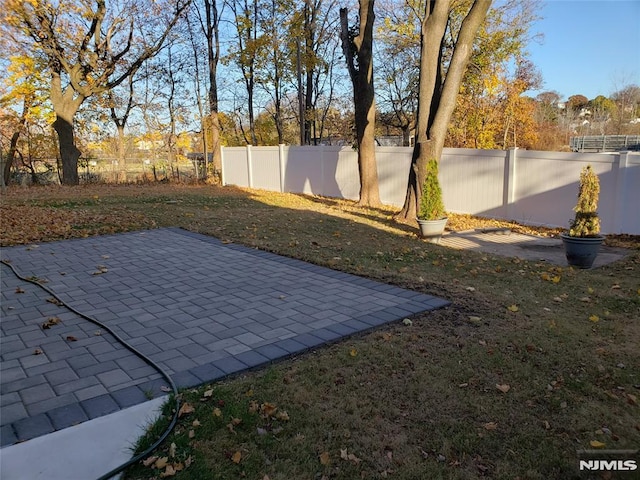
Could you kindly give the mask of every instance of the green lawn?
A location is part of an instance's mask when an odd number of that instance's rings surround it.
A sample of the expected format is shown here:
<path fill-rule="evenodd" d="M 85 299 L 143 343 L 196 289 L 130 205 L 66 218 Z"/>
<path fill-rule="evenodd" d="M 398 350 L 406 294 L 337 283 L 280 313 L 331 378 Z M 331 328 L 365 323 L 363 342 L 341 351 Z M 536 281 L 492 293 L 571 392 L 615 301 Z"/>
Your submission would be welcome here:
<path fill-rule="evenodd" d="M 415 228 L 393 223 L 390 209 L 363 209 L 347 201 L 226 188 L 152 185 L 14 189 L 2 197 L 0 239 L 3 245 L 26 243 L 173 225 L 441 297 L 451 300 L 453 306 L 323 348 L 254 372 L 182 393 L 183 401 L 194 409 L 181 415 L 178 426 L 152 462 L 128 470 L 128 479 L 152 479 L 167 475 L 179 479 L 406 479 L 469 478 L 540 479 L 607 478 L 579 476 L 577 449 L 638 449 L 640 445 L 640 244 L 637 238 L 611 239 L 635 249 L 626 260 L 598 269 L 585 271 L 478 253 L 452 250 L 420 241 Z M 451 224 L 467 226 L 481 221 L 454 215 Z M 149 444 L 168 419 L 164 416 L 141 445 Z"/>

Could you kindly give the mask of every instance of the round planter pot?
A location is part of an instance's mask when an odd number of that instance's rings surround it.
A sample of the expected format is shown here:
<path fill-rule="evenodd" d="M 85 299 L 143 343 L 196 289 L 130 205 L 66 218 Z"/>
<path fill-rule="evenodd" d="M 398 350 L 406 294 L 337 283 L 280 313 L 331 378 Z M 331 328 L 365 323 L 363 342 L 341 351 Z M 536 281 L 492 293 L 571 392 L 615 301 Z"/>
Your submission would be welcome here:
<path fill-rule="evenodd" d="M 439 243 L 442 235 L 444 231 L 448 218 L 442 218 L 444 219 L 432 220 L 428 220 L 416 219 L 419 225 L 421 236 L 425 239 L 431 243 Z"/>
<path fill-rule="evenodd" d="M 597 256 L 599 249 L 605 238 L 604 236 L 592 237 L 573 237 L 562 233 L 561 237 L 565 248 L 566 257 L 569 265 L 584 269 L 591 268 Z"/>

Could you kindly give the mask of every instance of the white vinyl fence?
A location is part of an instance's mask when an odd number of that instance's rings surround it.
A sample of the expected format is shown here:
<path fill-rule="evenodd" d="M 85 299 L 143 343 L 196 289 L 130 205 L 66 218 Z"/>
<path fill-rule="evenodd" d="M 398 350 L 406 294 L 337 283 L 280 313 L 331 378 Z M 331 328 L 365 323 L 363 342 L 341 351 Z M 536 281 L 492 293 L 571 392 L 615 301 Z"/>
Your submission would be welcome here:
<path fill-rule="evenodd" d="M 449 149 L 444 150 L 440 168 L 440 176 L 446 209 L 451 212 L 471 214 L 516 221 L 528 224 L 566 227 L 573 216 L 572 210 L 576 203 L 580 170 L 589 163 L 600 178 L 601 190 L 599 210 L 603 233 L 640 234 L 640 153 L 570 153 L 531 151 L 512 149 L 506 151 L 498 150 Z M 223 149 L 223 178 L 225 184 L 282 192 L 301 193 L 357 200 L 359 193 L 359 178 L 356 152 L 348 147 L 314 146 L 282 146 L 276 147 L 235 147 Z M 376 151 L 381 199 L 384 204 L 401 207 L 404 202 L 412 149 L 407 147 L 377 147 Z"/>

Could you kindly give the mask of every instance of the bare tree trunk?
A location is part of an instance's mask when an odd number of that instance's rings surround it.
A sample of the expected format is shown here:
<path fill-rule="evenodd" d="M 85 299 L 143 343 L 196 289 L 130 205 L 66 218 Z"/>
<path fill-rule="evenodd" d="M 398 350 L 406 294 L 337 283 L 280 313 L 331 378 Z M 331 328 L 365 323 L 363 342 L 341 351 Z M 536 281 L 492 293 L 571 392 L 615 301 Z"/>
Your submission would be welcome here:
<path fill-rule="evenodd" d="M 471 54 L 474 40 L 480 26 L 484 20 L 492 0 L 475 0 L 463 21 L 454 48 L 444 81 L 442 70 L 442 56 L 447 25 L 449 17 L 451 0 L 429 0 L 425 6 L 425 14 L 421 28 L 421 43 L 418 111 L 416 129 L 417 136 L 412 158 L 405 201 L 402 209 L 394 218 L 401 222 L 411 222 L 415 220 L 421 198 L 422 188 L 426 173 L 426 164 L 432 158 L 440 160 L 447 130 L 455 105 L 459 88 Z"/>
<path fill-rule="evenodd" d="M 360 178 L 360 197 L 359 204 L 366 206 L 378 206 L 380 203 L 377 168 L 375 156 L 375 105 L 373 75 L 373 48 L 374 0 L 359 0 L 359 28 L 358 35 L 354 37 L 349 31 L 347 13 L 345 8 L 340 10 L 343 48 L 353 86 L 356 132 L 356 138 L 358 150 L 358 163 Z"/>
<path fill-rule="evenodd" d="M 73 121 L 75 115 L 85 98 L 84 96 L 78 94 L 68 87 L 63 91 L 59 72 L 52 73 L 51 94 L 51 100 L 56 117 L 53 125 L 58 137 L 60 154 L 62 165 L 62 183 L 68 185 L 79 185 L 79 180 L 77 166 L 81 151 L 76 147 L 74 134 Z"/>
<path fill-rule="evenodd" d="M 217 0 L 205 0 L 206 18 L 206 29 L 209 81 L 209 104 L 211 120 L 212 138 L 212 164 L 214 180 L 216 184 L 222 184 L 222 161 L 221 144 L 218 97 L 217 74 L 217 67 L 219 62 L 220 56 L 219 25 L 219 14 L 217 6 Z M 205 158 L 205 164 L 209 159 Z"/>
<path fill-rule="evenodd" d="M 77 169 L 78 160 L 81 155 L 81 151 L 76 147 L 75 142 L 73 127 L 71 122 L 58 115 L 54 122 L 53 126 L 58 136 L 60 153 L 62 162 L 62 183 L 66 185 L 79 185 L 78 167 Z"/>

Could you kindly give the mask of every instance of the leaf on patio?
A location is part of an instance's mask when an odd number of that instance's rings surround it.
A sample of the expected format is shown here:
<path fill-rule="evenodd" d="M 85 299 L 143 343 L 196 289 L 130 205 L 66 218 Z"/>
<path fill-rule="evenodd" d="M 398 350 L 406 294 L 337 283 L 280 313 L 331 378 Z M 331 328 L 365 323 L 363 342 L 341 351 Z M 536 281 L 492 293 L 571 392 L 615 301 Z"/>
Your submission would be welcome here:
<path fill-rule="evenodd" d="M 75 336 L 69 335 L 66 338 L 66 340 L 70 342 L 74 342 L 78 340 Z"/>
<path fill-rule="evenodd" d="M 59 317 L 49 317 L 46 322 L 45 321 L 42 325 L 42 329 L 50 329 L 51 327 L 56 325 L 60 323 L 61 321 Z"/>
<path fill-rule="evenodd" d="M 15 291 L 16 294 L 20 294 L 25 293 L 25 290 L 21 289 L 23 288 L 17 287 Z"/>
<path fill-rule="evenodd" d="M 46 299 L 47 302 L 50 303 L 60 306 L 64 305 L 57 299 L 53 297 L 51 297 Z"/>
<path fill-rule="evenodd" d="M 40 348 L 36 348 L 33 353 L 33 355 L 39 355 L 43 354 L 43 352 Z"/>

